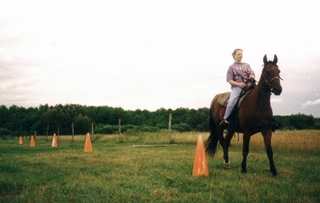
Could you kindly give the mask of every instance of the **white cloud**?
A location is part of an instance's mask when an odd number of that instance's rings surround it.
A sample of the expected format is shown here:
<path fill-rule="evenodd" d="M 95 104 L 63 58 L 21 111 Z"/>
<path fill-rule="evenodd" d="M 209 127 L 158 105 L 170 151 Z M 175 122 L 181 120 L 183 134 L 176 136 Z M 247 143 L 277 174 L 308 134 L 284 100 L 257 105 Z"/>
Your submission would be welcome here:
<path fill-rule="evenodd" d="M 278 97 L 279 98 L 271 98 L 271 103 L 279 103 L 283 102 L 283 99 Z"/>
<path fill-rule="evenodd" d="M 305 108 L 309 106 L 320 105 L 320 99 L 318 99 L 314 101 L 307 101 L 307 102 L 302 104 L 302 107 Z"/>

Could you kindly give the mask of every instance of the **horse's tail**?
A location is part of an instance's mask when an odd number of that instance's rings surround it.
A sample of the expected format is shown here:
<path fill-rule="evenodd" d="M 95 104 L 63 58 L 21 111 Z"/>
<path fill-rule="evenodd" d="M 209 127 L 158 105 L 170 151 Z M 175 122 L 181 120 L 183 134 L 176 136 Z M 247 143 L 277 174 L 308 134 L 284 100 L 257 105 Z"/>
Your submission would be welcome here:
<path fill-rule="evenodd" d="M 215 155 L 217 147 L 217 144 L 219 140 L 219 136 L 218 134 L 217 127 L 213 118 L 212 113 L 210 108 L 210 120 L 209 120 L 211 131 L 210 136 L 205 140 L 204 145 L 205 143 L 206 152 L 209 157 L 213 157 Z"/>

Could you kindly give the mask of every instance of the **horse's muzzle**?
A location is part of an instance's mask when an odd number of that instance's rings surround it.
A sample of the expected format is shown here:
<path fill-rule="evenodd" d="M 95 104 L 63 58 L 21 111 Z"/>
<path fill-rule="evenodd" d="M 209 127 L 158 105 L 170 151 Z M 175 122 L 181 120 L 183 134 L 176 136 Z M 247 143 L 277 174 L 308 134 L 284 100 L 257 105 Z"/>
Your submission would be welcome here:
<path fill-rule="evenodd" d="M 275 94 L 276 95 L 280 95 L 282 91 L 282 87 L 281 86 L 279 87 L 273 87 L 271 90 L 271 92 Z"/>

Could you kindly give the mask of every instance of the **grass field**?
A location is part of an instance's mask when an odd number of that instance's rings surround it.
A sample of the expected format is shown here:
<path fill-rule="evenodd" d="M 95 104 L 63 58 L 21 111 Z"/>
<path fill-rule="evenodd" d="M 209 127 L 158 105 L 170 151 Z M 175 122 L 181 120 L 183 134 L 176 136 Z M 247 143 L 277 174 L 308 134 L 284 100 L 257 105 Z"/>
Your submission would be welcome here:
<path fill-rule="evenodd" d="M 251 140 L 247 165 L 248 173 L 244 174 L 240 173 L 240 165 L 242 158 L 242 139 L 237 137 L 233 138 L 230 150 L 230 156 L 232 167 L 228 169 L 223 169 L 222 151 L 219 147 L 217 154 L 213 159 L 208 159 L 209 177 L 192 177 L 192 171 L 198 135 L 202 134 L 205 139 L 210 133 L 172 133 L 172 140 L 173 145 L 166 146 L 168 138 L 166 133 L 143 133 L 135 135 L 122 135 L 120 140 L 118 135 L 95 135 L 92 139 L 93 153 L 84 153 L 85 136 L 76 136 L 75 141 L 71 143 L 71 136 L 59 136 L 58 148 L 51 147 L 52 136 L 47 142 L 44 137 L 37 136 L 35 148 L 29 146 L 29 139 L 25 137 L 23 145 L 19 145 L 17 139 L 0 140 L 0 202 L 129 202 L 263 202 L 320 202 L 320 131 L 278 131 L 273 134 L 273 146 L 275 162 L 279 175 L 274 178 L 269 170 L 269 165 L 261 134 L 254 135 Z"/>

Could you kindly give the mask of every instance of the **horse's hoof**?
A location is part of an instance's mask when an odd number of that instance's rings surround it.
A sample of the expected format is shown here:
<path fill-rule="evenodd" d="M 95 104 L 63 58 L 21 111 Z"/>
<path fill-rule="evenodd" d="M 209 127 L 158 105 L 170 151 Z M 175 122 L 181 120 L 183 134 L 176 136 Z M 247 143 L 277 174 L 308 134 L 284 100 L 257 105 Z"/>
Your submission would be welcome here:
<path fill-rule="evenodd" d="M 225 168 L 230 168 L 231 167 L 231 163 L 229 161 L 228 163 L 224 163 L 223 166 Z"/>
<path fill-rule="evenodd" d="M 247 171 L 246 169 L 242 169 L 242 171 L 241 171 L 243 174 L 248 172 Z"/>

